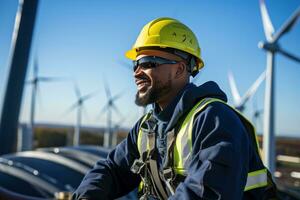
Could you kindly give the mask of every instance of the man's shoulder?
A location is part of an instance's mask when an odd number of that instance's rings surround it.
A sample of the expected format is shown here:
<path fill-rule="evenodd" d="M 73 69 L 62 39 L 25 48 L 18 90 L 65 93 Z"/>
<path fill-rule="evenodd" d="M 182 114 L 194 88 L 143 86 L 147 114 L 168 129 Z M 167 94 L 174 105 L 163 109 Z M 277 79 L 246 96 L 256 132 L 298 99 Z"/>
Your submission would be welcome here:
<path fill-rule="evenodd" d="M 224 116 L 231 117 L 229 116 L 235 117 L 239 115 L 239 113 L 232 107 L 226 102 L 220 99 L 214 98 L 205 98 L 200 100 L 195 104 L 195 105 L 190 111 L 197 115 L 201 114 L 215 116 Z"/>
<path fill-rule="evenodd" d="M 208 102 L 195 112 L 193 120 L 194 122 L 194 126 L 196 123 L 198 128 L 202 127 L 202 125 L 216 126 L 221 127 L 232 130 L 235 129 L 240 129 L 238 130 L 244 129 L 243 119 L 243 115 L 236 110 L 225 102 L 225 101 L 218 100 L 214 100 Z"/>

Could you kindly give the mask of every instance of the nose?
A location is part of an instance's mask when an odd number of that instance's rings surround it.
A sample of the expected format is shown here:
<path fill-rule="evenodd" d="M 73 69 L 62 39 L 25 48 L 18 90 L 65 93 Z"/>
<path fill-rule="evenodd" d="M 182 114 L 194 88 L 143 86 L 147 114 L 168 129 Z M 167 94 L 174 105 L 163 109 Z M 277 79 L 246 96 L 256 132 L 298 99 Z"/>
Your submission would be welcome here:
<path fill-rule="evenodd" d="M 142 69 L 138 66 L 134 72 L 133 71 L 133 76 L 136 77 L 142 74 L 143 73 Z"/>

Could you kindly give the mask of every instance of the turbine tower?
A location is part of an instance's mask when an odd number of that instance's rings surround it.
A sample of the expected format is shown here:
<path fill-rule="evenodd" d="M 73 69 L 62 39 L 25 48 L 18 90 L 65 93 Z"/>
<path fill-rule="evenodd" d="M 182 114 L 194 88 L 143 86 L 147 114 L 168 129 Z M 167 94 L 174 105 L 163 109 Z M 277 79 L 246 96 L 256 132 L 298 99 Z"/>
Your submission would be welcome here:
<path fill-rule="evenodd" d="M 73 111 L 73 110 L 77 108 L 77 117 L 76 122 L 73 139 L 73 145 L 76 146 L 80 144 L 80 131 L 82 115 L 82 112 L 84 108 L 84 102 L 89 99 L 96 95 L 96 92 L 93 92 L 86 95 L 82 96 L 79 88 L 75 82 L 74 87 L 75 92 L 77 99 L 77 101 L 67 109 L 66 113 L 69 113 Z"/>
<path fill-rule="evenodd" d="M 39 92 L 40 91 L 39 86 L 40 82 L 50 82 L 66 80 L 62 78 L 50 77 L 39 76 L 39 67 L 37 58 L 36 57 L 34 61 L 33 72 L 33 76 L 32 80 L 25 82 L 32 85 L 31 102 L 30 116 L 29 127 L 29 134 L 27 138 L 27 145 L 26 143 L 24 148 L 22 145 L 22 150 L 28 150 L 32 149 L 32 138 L 34 134 L 35 115 L 36 99 L 37 95 Z"/>
<path fill-rule="evenodd" d="M 259 48 L 264 49 L 267 53 L 266 79 L 265 95 L 264 116 L 263 142 L 264 156 L 265 156 L 264 160 L 266 167 L 270 169 L 271 174 L 274 174 L 275 168 L 275 145 L 274 118 L 274 113 L 275 115 L 274 106 L 274 81 L 275 76 L 274 68 L 275 54 L 280 53 L 288 58 L 300 63 L 300 58 L 282 49 L 278 42 L 281 37 L 285 34 L 291 30 L 300 15 L 300 7 L 296 10 L 292 16 L 287 20 L 277 32 L 275 32 L 268 13 L 264 0 L 260 0 L 260 9 L 266 41 L 259 43 Z"/>
<path fill-rule="evenodd" d="M 232 72 L 228 72 L 228 78 L 230 86 L 232 97 L 233 95 L 234 106 L 236 109 L 242 112 L 244 111 L 246 102 L 252 97 L 257 90 L 260 85 L 265 78 L 265 71 L 261 73 L 261 74 L 257 79 L 251 86 L 244 95 L 245 96 L 241 97 L 238 91 L 236 83 L 233 75 Z"/>
<path fill-rule="evenodd" d="M 122 96 L 122 93 L 118 93 L 117 95 L 113 96 L 112 97 L 110 89 L 108 85 L 105 80 L 104 83 L 104 85 L 107 98 L 107 102 L 103 107 L 100 112 L 101 115 L 103 112 L 107 112 L 107 131 L 105 135 L 104 136 L 104 147 L 111 147 L 117 144 L 117 138 L 116 134 L 113 133 L 112 122 L 112 110 L 114 110 L 121 116 L 122 116 L 121 112 L 119 110 L 116 106 L 114 102 Z"/>

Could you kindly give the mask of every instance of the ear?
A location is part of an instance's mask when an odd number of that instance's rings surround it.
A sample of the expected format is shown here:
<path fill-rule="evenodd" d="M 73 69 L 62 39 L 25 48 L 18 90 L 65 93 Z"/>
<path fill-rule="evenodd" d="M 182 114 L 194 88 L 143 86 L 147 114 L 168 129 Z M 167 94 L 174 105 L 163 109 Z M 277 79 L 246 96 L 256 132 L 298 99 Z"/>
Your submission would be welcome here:
<path fill-rule="evenodd" d="M 177 62 L 176 73 L 175 77 L 178 78 L 179 78 L 185 75 L 186 71 L 186 64 L 183 62 L 179 62 L 178 64 Z"/>

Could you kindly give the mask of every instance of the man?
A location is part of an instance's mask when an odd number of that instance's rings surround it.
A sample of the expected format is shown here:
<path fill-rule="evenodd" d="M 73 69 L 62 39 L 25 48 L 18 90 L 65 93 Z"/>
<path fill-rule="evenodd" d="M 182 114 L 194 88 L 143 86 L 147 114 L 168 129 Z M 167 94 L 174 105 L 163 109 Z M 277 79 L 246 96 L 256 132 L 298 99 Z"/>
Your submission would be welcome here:
<path fill-rule="evenodd" d="M 153 103 L 153 111 L 142 117 L 129 132 L 128 137 L 110 152 L 106 160 L 99 161 L 91 171 L 87 174 L 74 194 L 74 199 L 115 199 L 139 187 L 139 199 L 265 199 L 269 196 L 274 196 L 275 187 L 260 158 L 253 127 L 243 116 L 225 103 L 227 100 L 226 96 L 214 82 L 207 82 L 198 87 L 188 82 L 190 75 L 194 77 L 204 65 L 200 55 L 200 50 L 197 39 L 192 31 L 186 26 L 177 20 L 169 18 L 158 18 L 148 23 L 142 30 L 133 48 L 127 52 L 126 56 L 134 61 L 133 73 L 137 87 L 136 104 L 142 107 Z"/>

